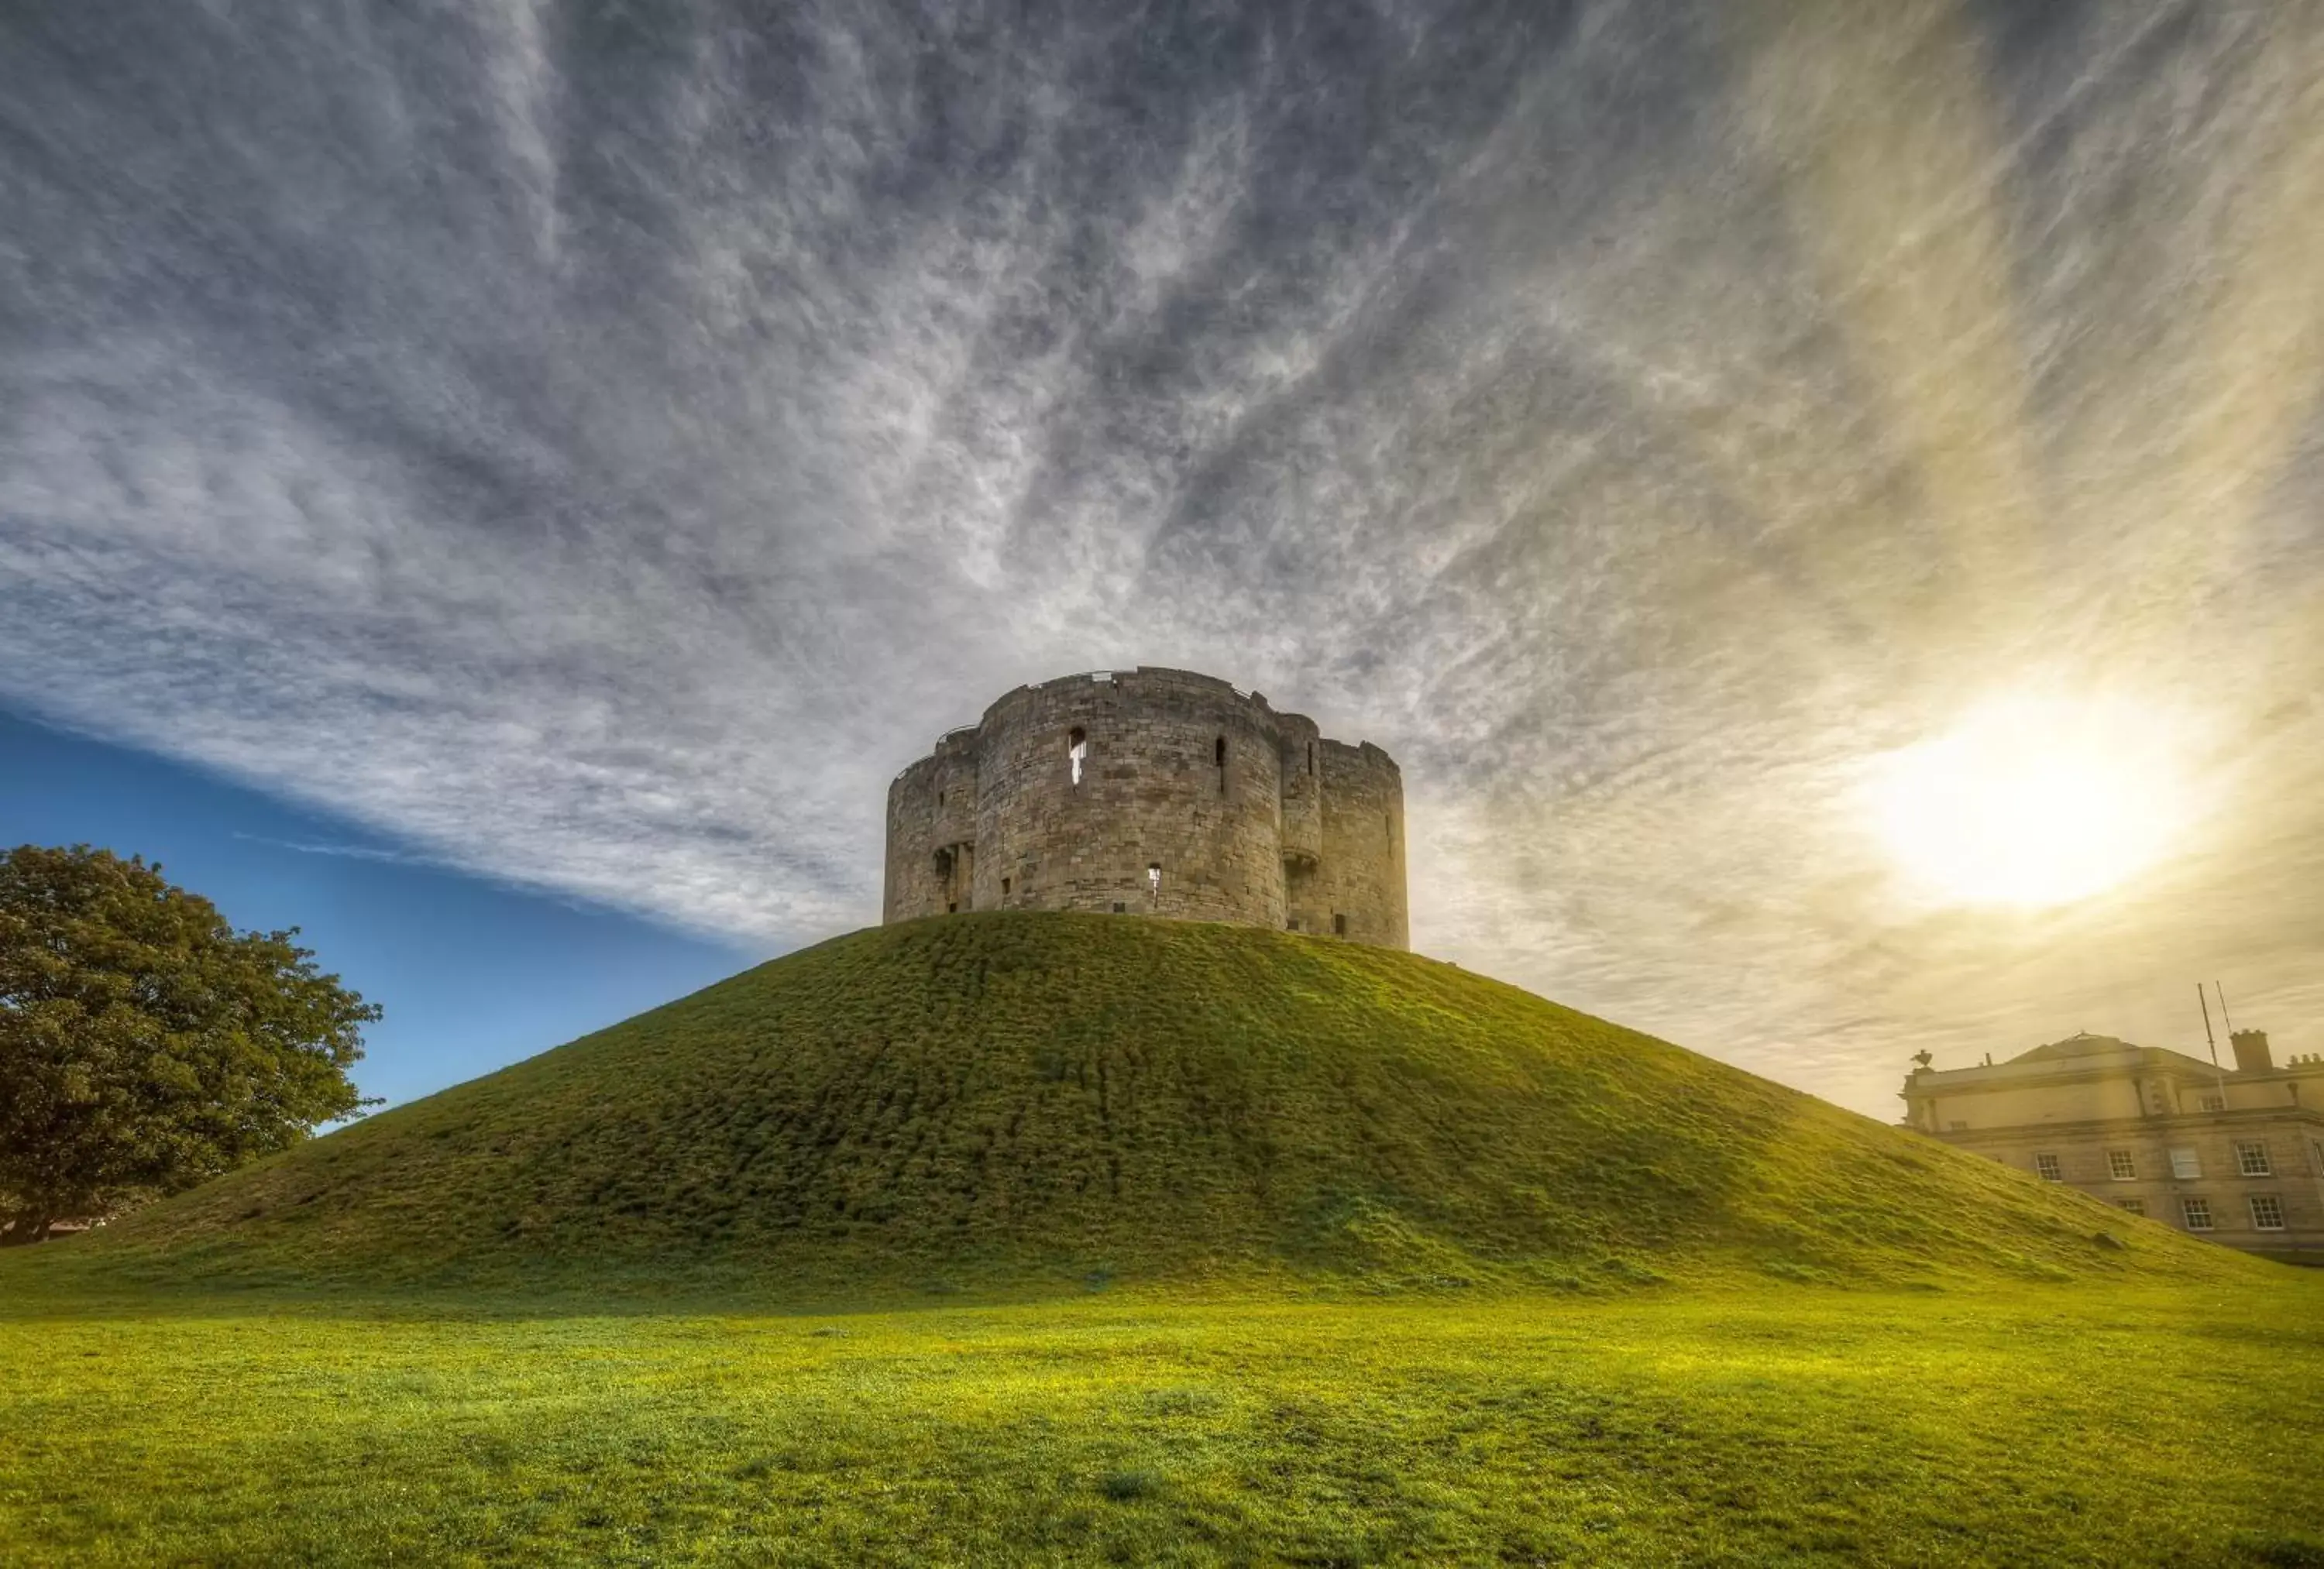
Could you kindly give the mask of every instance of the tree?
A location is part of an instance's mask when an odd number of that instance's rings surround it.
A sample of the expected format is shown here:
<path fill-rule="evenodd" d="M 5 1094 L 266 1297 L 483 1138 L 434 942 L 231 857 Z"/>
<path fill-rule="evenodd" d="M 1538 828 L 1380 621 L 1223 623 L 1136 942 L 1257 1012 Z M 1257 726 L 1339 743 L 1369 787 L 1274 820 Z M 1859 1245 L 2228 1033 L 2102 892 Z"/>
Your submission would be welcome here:
<path fill-rule="evenodd" d="M 317 1124 L 355 1115 L 364 1104 L 346 1071 L 361 1056 L 361 1027 L 382 1011 L 314 967 L 312 951 L 293 944 L 299 930 L 237 932 L 208 901 L 167 883 L 160 867 L 84 846 L 53 849 L 26 845 L 0 855 L 0 1245 L 41 1241 L 59 1219 L 109 1215 L 148 1197 L 180 1190 L 309 1137 Z"/>

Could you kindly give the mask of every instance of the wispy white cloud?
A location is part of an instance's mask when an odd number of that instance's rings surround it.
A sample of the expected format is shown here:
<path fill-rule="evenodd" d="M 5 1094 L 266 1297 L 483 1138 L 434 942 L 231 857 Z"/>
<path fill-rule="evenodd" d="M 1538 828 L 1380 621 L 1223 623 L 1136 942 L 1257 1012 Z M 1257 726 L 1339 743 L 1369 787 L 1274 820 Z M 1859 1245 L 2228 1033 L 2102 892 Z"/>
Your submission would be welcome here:
<path fill-rule="evenodd" d="M 248 842 L 301 854 L 362 860 L 392 865 L 430 865 L 430 858 L 392 848 L 348 842 L 326 842 L 292 840 L 236 831 L 232 837 Z"/>
<path fill-rule="evenodd" d="M 894 770 L 1018 681 L 1139 661 L 1212 669 L 1394 750 L 1406 767 L 1421 946 L 1879 1112 L 1911 1049 L 1991 1050 L 2081 1025 L 2177 1040 L 2175 975 L 2221 973 L 2293 1036 L 2314 1032 L 2324 791 L 2319 297 L 2297 262 L 2324 247 L 2312 185 L 2324 45 L 2293 8 L 1857 8 L 1644 5 L 1074 8 L 1041 20 L 951 5 L 615 8 L 507 0 L 424 19 L 390 6 L 226 23 L 204 7 L 11 14 L 0 34 L 0 695 L 357 816 L 429 858 L 770 943 L 876 920 L 883 789 Z M 2115 692 L 2182 719 L 2218 808 L 2143 885 L 2044 916 L 1937 914 L 1911 906 L 1850 803 L 1869 758 L 1927 735 L 1994 688 L 2032 680 Z"/>

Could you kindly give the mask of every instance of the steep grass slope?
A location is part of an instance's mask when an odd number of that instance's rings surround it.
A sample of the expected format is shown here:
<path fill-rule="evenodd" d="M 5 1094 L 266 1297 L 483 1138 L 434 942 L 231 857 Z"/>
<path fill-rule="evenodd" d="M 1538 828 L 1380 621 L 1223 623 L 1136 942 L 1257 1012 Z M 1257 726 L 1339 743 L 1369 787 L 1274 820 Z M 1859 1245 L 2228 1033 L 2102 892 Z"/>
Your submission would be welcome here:
<path fill-rule="evenodd" d="M 1246 928 L 1097 916 L 980 913 L 862 931 L 791 955 L 600 1033 L 375 1118 L 131 1217 L 83 1244 L 82 1266 L 143 1279 L 356 1286 L 713 1291 L 798 1302 L 1199 1279 L 1305 1280 L 1383 1288 L 1468 1283 L 1588 1288 L 1746 1273 L 1872 1285 L 1978 1277 L 2222 1275 L 2261 1266 L 1511 987 L 1411 955 Z"/>

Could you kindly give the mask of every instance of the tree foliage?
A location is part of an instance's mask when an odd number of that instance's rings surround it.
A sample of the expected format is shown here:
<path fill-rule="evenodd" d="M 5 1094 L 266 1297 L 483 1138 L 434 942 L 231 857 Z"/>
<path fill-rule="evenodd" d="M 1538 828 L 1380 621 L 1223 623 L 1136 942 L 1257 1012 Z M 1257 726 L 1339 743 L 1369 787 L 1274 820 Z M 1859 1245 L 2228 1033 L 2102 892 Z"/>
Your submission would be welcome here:
<path fill-rule="evenodd" d="M 177 1191 L 306 1139 L 318 1124 L 353 1115 L 364 1104 L 346 1073 L 361 1054 L 361 1027 L 382 1011 L 314 967 L 312 951 L 294 944 L 298 930 L 237 932 L 208 901 L 166 882 L 159 866 L 88 848 L 47 849 L 26 845 L 0 855 L 0 1244 L 40 1240 L 60 1218 L 108 1215 L 147 1197 Z"/>

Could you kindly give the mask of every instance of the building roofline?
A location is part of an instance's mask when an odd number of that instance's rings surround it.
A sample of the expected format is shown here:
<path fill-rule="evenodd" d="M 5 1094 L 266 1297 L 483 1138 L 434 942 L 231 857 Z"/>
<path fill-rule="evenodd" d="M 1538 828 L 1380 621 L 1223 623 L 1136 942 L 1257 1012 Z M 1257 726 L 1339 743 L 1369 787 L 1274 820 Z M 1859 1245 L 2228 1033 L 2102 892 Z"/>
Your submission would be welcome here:
<path fill-rule="evenodd" d="M 2038 1046 L 2006 1060 L 1945 1069 L 1928 1068 L 1917 1069 L 1907 1078 L 1914 1081 L 1935 1080 L 1956 1084 L 1970 1079 L 2024 1081 L 2038 1075 L 2080 1075 L 2134 1069 L 2145 1071 L 2166 1069 L 2199 1074 L 2233 1074 L 2236 1070 L 2168 1048 L 2147 1047 L 2122 1041 L 2118 1050 L 2068 1055 L 2037 1057 Z"/>

